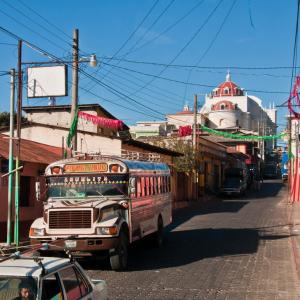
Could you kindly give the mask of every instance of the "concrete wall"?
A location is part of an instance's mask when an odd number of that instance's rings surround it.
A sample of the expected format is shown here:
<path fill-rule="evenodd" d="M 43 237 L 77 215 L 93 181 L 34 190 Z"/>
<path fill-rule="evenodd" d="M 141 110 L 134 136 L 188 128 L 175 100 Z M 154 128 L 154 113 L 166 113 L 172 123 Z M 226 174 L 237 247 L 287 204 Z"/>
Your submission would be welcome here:
<path fill-rule="evenodd" d="M 30 226 L 34 219 L 42 216 L 43 207 L 43 203 L 39 201 L 36 201 L 35 194 L 35 182 L 38 180 L 39 176 L 44 170 L 46 166 L 45 164 L 39 164 L 27 162 L 24 162 L 24 168 L 21 174 L 21 182 L 23 177 L 30 177 L 29 200 L 29 205 L 25 207 L 20 206 L 19 212 L 20 230 L 20 239 L 24 240 L 28 238 L 28 234 Z M 7 177 L 1 180 L 0 195 L 0 234 L 0 243 L 6 240 L 8 201 L 7 197 L 8 189 L 8 181 Z M 13 193 L 12 210 L 13 212 L 12 217 L 12 221 L 14 218 L 14 191 Z M 12 233 L 13 231 L 13 223 L 12 225 Z M 0 172 L 0 177 L 2 174 Z"/>
<path fill-rule="evenodd" d="M 78 133 L 78 151 L 87 152 L 101 152 L 102 154 L 121 155 L 121 140 L 119 139 L 112 138 L 94 135 L 88 134 Z M 60 147 L 62 146 L 62 138 L 64 138 L 65 142 L 68 134 L 67 130 L 60 129 L 42 126 L 37 125 L 33 125 L 29 127 L 22 128 L 21 135 L 22 139 L 30 140 L 33 141 L 53 146 Z M 7 132 L 3 134 L 8 134 Z"/>

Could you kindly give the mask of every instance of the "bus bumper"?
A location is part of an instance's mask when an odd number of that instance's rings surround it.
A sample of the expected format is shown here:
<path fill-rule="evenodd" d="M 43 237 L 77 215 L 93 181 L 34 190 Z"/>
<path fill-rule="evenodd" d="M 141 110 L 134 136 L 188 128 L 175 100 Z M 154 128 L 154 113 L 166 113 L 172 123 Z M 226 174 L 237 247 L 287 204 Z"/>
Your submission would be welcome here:
<path fill-rule="evenodd" d="M 118 246 L 119 241 L 118 237 L 110 237 L 108 238 L 84 238 L 66 239 L 62 239 L 58 238 L 54 240 L 52 239 L 42 238 L 36 239 L 32 238 L 30 239 L 31 245 L 35 245 L 39 244 L 47 243 L 47 251 L 54 251 L 59 252 L 68 250 L 73 253 L 78 253 L 82 252 L 83 256 L 86 255 L 91 254 L 94 252 L 107 250 L 115 248 Z"/>

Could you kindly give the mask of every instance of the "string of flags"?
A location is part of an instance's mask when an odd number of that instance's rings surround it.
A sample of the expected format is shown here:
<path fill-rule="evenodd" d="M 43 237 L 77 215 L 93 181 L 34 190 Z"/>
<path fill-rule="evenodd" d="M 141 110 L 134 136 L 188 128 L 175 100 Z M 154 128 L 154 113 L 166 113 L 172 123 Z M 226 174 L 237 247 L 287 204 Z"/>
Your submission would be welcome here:
<path fill-rule="evenodd" d="M 296 119 L 300 119 L 300 113 L 296 112 L 293 107 L 293 106 L 292 102 L 295 98 L 297 106 L 298 105 L 300 105 L 299 89 L 300 85 L 300 76 L 296 76 L 295 82 L 292 90 L 289 97 L 287 102 L 288 104 L 288 108 L 290 112 Z"/>
<path fill-rule="evenodd" d="M 103 127 L 117 130 L 122 129 L 123 125 L 123 122 L 120 120 L 111 119 L 97 116 L 93 115 L 80 111 L 78 113 L 78 117 L 86 120 L 91 122 L 95 125 L 97 125 Z"/>
<path fill-rule="evenodd" d="M 203 125 L 200 125 L 201 130 L 205 131 L 213 135 L 220 136 L 226 138 L 242 140 L 269 140 L 280 139 L 286 135 L 287 135 L 287 132 L 281 132 L 280 134 L 274 135 L 267 135 L 269 136 L 263 135 L 262 136 L 256 135 L 245 135 L 233 133 L 226 132 L 210 128 Z M 187 136 L 192 134 L 192 127 L 189 125 L 185 126 L 180 126 L 179 128 L 178 135 L 181 137 Z"/>
<path fill-rule="evenodd" d="M 72 146 L 72 140 L 74 136 L 76 133 L 78 121 L 78 118 L 81 118 L 93 123 L 95 125 L 102 126 L 100 127 L 108 128 L 116 130 L 120 130 L 123 128 L 124 124 L 121 120 L 118 120 L 101 117 L 93 115 L 80 111 L 79 112 L 77 107 L 71 126 L 70 127 L 70 128 L 66 143 L 69 148 L 73 147 Z"/>

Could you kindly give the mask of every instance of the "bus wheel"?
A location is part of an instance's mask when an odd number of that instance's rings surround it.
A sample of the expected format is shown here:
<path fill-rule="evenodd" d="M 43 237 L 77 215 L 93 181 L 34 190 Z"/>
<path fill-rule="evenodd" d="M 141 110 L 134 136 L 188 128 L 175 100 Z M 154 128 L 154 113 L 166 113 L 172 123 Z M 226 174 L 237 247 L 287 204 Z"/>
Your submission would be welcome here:
<path fill-rule="evenodd" d="M 109 253 L 110 259 L 110 263 L 112 270 L 119 271 L 125 270 L 127 268 L 128 252 L 128 238 L 124 231 L 123 229 L 120 233 L 119 238 L 119 243 L 116 249 L 111 249 Z"/>
<path fill-rule="evenodd" d="M 154 246 L 159 248 L 160 247 L 161 247 L 163 243 L 164 235 L 163 221 L 161 216 L 159 216 L 157 224 L 157 230 L 154 234 L 153 236 Z"/>

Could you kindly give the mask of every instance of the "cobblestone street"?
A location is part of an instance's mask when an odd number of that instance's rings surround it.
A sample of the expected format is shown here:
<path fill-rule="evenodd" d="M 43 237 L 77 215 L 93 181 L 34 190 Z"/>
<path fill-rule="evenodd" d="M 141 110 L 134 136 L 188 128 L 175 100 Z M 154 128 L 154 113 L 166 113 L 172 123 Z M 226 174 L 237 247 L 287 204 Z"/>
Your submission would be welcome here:
<path fill-rule="evenodd" d="M 280 181 L 272 180 L 264 183 L 261 191 L 255 194 L 249 192 L 247 196 L 240 199 L 234 198 L 203 205 L 198 204 L 175 212 L 174 221 L 167 231 L 165 243 L 161 249 L 152 248 L 148 240 L 139 242 L 131 247 L 130 252 L 129 270 L 125 272 L 113 272 L 104 262 L 94 263 L 90 262 L 82 264 L 88 271 L 92 278 L 101 278 L 107 281 L 110 299 L 261 299 L 300 299 L 300 288 L 289 233 L 289 218 L 291 205 L 287 205 L 287 191 Z"/>

